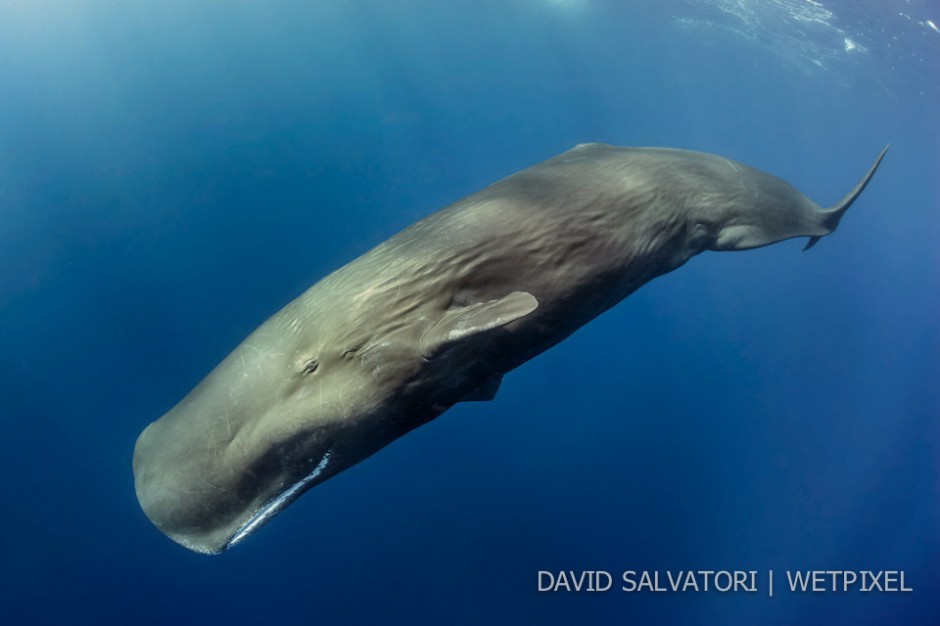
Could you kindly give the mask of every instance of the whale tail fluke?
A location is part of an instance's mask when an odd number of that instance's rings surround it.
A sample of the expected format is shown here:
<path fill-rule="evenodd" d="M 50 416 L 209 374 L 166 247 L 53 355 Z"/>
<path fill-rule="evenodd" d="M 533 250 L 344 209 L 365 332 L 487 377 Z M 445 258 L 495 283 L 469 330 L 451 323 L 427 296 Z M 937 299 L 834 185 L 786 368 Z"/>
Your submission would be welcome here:
<path fill-rule="evenodd" d="M 828 229 L 828 235 L 835 231 L 842 217 L 868 184 L 888 150 L 891 144 L 884 147 L 867 172 L 848 194 L 847 194 L 837 203 L 821 212 L 820 223 Z M 810 249 L 821 239 L 823 235 L 811 237 L 803 249 L 804 251 Z"/>

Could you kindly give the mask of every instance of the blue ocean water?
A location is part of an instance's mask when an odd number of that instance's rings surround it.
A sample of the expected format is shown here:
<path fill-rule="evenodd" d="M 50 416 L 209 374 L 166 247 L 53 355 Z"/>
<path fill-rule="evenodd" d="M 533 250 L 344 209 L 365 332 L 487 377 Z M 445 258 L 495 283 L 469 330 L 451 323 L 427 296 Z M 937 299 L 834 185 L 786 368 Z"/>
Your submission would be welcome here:
<path fill-rule="evenodd" d="M 364 624 L 594 623 L 931 624 L 940 622 L 940 291 L 940 84 L 940 6 L 925 0 L 692 0 L 230 1 L 9 0 L 0 4 L 0 450 L 4 478 L 0 554 L 0 621 L 13 624 L 201 623 Z M 189 553 L 154 530 L 136 503 L 130 461 L 137 433 L 177 402 L 250 331 L 313 282 L 423 216 L 506 175 L 586 141 L 683 147 L 722 154 L 784 177 L 823 205 L 839 200 L 888 141 L 892 152 L 836 233 L 805 254 L 798 240 L 744 253 L 705 254 L 647 286 L 552 350 L 507 376 L 495 401 L 461 405 L 304 496 L 256 535 L 218 558 Z M 634 592 L 539 593 L 538 570 L 758 570 L 758 593 Z M 910 593 L 792 593 L 784 588 L 785 571 L 810 570 L 903 570 Z M 769 570 L 778 577 L 775 596 L 766 594 Z"/>

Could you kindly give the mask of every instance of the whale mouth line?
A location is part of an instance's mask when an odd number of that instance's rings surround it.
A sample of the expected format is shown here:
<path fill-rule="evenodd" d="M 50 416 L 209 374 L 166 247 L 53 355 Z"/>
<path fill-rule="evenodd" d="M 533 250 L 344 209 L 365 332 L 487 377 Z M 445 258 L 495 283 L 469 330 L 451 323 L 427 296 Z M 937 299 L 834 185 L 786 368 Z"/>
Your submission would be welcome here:
<path fill-rule="evenodd" d="M 328 465 L 331 457 L 331 446 L 326 451 L 317 465 L 309 474 L 258 509 L 246 522 L 242 524 L 223 547 L 222 551 L 238 544 L 289 505 L 302 493 L 305 486 L 322 474 Z"/>

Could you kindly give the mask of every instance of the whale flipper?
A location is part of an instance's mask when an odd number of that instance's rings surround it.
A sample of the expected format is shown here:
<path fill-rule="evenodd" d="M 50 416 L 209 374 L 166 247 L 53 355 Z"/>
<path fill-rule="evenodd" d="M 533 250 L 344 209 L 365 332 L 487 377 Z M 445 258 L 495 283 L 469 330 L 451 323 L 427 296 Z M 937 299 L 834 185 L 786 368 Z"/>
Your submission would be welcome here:
<path fill-rule="evenodd" d="M 502 298 L 449 310 L 435 325 L 421 335 L 420 347 L 423 358 L 430 360 L 436 358 L 458 343 L 474 335 L 501 327 L 528 315 L 538 308 L 538 301 L 531 293 L 516 291 Z"/>
<path fill-rule="evenodd" d="M 497 375 L 488 379 L 485 383 L 462 399 L 461 402 L 482 402 L 494 400 L 500 387 L 503 377 L 502 375 Z"/>

